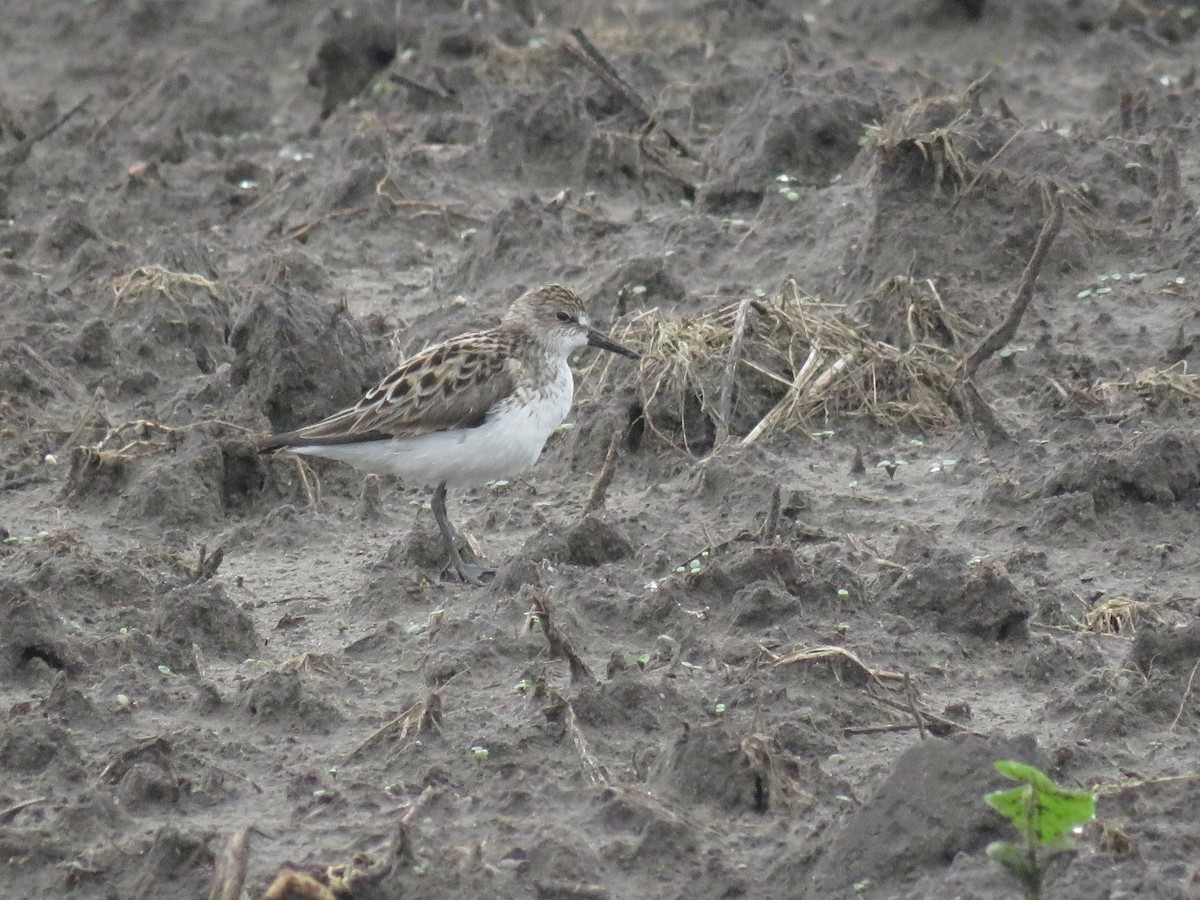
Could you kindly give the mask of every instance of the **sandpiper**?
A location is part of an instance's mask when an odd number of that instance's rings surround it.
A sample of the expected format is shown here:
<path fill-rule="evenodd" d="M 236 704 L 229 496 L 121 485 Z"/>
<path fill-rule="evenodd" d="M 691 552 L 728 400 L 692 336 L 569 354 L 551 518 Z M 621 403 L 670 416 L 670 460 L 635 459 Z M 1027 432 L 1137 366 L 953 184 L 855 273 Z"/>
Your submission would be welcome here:
<path fill-rule="evenodd" d="M 447 568 L 474 585 L 496 569 L 464 562 L 446 512 L 447 487 L 476 486 L 513 475 L 535 464 L 550 434 L 563 422 L 572 404 L 574 383 L 567 357 L 586 344 L 637 360 L 640 355 L 591 327 L 580 299 L 566 287 L 553 284 L 527 291 L 512 304 L 497 328 L 462 335 L 428 347 L 406 361 L 368 392 L 358 404 L 298 430 L 266 437 L 257 444 L 262 452 L 285 448 L 297 453 L 339 460 L 368 473 L 399 475 L 406 482 L 435 487 L 431 506 L 450 559 Z"/>

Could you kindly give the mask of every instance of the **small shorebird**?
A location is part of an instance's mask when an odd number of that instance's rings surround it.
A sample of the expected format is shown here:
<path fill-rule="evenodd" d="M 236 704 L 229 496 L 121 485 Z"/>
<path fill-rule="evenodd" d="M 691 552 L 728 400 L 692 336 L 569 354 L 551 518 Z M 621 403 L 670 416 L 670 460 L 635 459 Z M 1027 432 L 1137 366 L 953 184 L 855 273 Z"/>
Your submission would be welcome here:
<path fill-rule="evenodd" d="M 523 471 L 535 463 L 550 434 L 563 422 L 572 404 L 574 383 L 567 357 L 587 344 L 637 360 L 639 355 L 591 327 L 581 301 L 573 292 L 557 284 L 527 291 L 513 303 L 496 329 L 465 334 L 428 347 L 409 359 L 368 392 L 358 404 L 298 430 L 266 437 L 257 444 L 261 452 L 285 448 L 297 453 L 339 460 L 368 473 L 399 475 L 404 481 L 435 487 L 431 506 L 455 574 L 474 585 L 495 569 L 464 563 L 446 513 L 446 488 L 481 485 Z"/>

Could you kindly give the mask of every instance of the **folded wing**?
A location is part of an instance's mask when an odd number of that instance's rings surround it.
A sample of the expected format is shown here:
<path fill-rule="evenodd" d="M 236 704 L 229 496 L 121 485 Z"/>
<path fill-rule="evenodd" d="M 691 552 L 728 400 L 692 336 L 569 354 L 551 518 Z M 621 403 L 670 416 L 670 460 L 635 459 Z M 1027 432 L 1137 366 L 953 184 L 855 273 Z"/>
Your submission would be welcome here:
<path fill-rule="evenodd" d="M 478 427 L 495 405 L 515 391 L 518 362 L 504 337 L 491 332 L 462 336 L 426 349 L 402 364 L 366 394 L 358 404 L 311 425 L 264 439 L 258 446 L 263 450 L 280 448 L 343 444 L 410 437 L 433 432 Z"/>

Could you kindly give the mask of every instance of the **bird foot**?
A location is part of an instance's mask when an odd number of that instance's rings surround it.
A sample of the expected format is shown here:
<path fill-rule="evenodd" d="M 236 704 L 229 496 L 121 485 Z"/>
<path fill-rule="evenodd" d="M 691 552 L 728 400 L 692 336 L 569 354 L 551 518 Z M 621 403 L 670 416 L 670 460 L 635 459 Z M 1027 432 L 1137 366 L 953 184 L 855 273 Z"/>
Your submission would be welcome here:
<path fill-rule="evenodd" d="M 482 586 L 493 578 L 497 571 L 496 567 L 467 563 L 457 554 L 453 554 L 442 574 L 452 573 L 464 582 L 477 586 Z"/>
<path fill-rule="evenodd" d="M 464 542 L 449 523 L 445 510 L 446 485 L 443 481 L 435 490 L 431 503 L 431 507 L 445 546 L 449 555 L 449 562 L 442 572 L 443 576 L 452 571 L 462 581 L 480 587 L 485 583 L 484 576 L 494 576 L 497 570 L 493 567 L 464 563 L 459 547 Z"/>

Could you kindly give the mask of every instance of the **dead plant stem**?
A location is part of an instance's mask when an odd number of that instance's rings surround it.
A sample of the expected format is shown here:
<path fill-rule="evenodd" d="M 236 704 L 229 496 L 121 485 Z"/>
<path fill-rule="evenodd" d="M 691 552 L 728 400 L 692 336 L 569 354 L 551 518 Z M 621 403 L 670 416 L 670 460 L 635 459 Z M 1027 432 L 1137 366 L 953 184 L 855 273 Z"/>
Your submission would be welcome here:
<path fill-rule="evenodd" d="M 739 303 L 734 322 L 727 360 L 720 386 L 717 411 L 715 447 L 720 448 L 725 444 L 729 436 L 736 371 L 741 355 L 745 333 L 747 316 L 751 301 L 748 297 Z"/>

